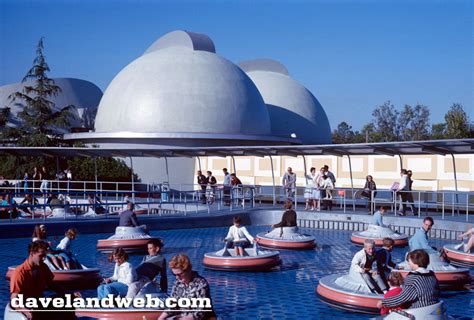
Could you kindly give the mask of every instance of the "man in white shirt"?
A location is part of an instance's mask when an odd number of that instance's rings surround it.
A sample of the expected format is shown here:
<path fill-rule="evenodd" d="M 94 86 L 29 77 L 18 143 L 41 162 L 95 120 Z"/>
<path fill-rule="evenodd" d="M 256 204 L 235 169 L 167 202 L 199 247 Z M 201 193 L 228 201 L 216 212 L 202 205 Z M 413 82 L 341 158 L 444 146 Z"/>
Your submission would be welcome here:
<path fill-rule="evenodd" d="M 376 262 L 375 247 L 375 243 L 372 239 L 368 239 L 364 241 L 364 248 L 355 254 L 352 260 L 351 265 L 351 270 L 357 273 L 359 273 L 367 285 L 371 292 L 382 294 L 388 289 L 380 276 L 378 272 L 373 270 L 372 267 L 373 263 Z"/>
<path fill-rule="evenodd" d="M 227 169 L 228 168 L 223 168 L 224 177 L 223 186 L 223 192 L 225 205 L 228 206 L 230 205 L 230 197 L 231 181 L 231 177 Z"/>
<path fill-rule="evenodd" d="M 399 184 L 399 185 L 396 191 L 400 196 L 402 203 L 402 208 L 400 212 L 398 213 L 401 215 L 406 215 L 406 209 L 408 197 L 409 183 L 407 174 L 407 170 L 403 169 L 401 169 L 400 174 L 401 178 Z"/>
<path fill-rule="evenodd" d="M 282 180 L 282 184 L 284 188 L 288 199 L 292 199 L 293 198 L 296 186 L 296 174 L 293 172 L 291 167 L 288 167 L 287 171 L 284 175 Z"/>

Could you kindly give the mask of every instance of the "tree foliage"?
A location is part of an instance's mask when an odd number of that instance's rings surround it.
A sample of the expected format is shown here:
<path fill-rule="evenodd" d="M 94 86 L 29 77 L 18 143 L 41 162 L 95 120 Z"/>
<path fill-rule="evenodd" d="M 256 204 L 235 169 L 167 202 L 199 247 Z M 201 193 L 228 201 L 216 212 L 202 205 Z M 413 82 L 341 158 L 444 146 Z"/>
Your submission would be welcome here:
<path fill-rule="evenodd" d="M 445 123 L 437 123 L 430 126 L 430 112 L 429 107 L 422 104 L 417 104 L 413 107 L 407 104 L 399 112 L 389 100 L 382 105 L 375 107 L 372 113 L 372 121 L 364 125 L 360 132 L 354 131 L 349 123 L 345 122 L 341 122 L 333 132 L 333 143 L 381 142 L 408 141 L 466 138 L 473 136 L 473 128 L 470 127 L 469 119 L 461 104 L 453 104 L 445 116 Z"/>
<path fill-rule="evenodd" d="M 467 114 L 464 110 L 462 105 L 454 102 L 449 111 L 445 114 L 446 130 L 446 137 L 452 139 L 461 138 L 465 138 L 469 137 L 470 133 L 469 124 L 469 120 Z"/>
<path fill-rule="evenodd" d="M 400 133 L 399 135 L 400 127 L 398 121 L 399 113 L 391 102 L 387 100 L 383 105 L 376 107 L 372 113 L 373 118 L 373 122 L 376 130 L 379 134 L 382 142 L 396 141 L 399 139 Z"/>
<path fill-rule="evenodd" d="M 18 112 L 18 118 L 22 120 L 18 127 L 9 126 L 8 122 L 11 115 L 11 108 L 7 106 L 0 108 L 0 137 L 3 142 L 12 145 L 35 147 L 55 147 L 67 145 L 63 140 L 58 129 L 67 129 L 72 116 L 70 111 L 75 106 L 69 105 L 58 109 L 50 99 L 61 92 L 61 88 L 51 79 L 46 75 L 50 70 L 43 52 L 44 47 L 42 37 L 38 43 L 36 50 L 36 56 L 31 67 L 21 82 L 33 80 L 33 85 L 24 86 L 23 91 L 15 92 L 10 95 L 11 102 L 20 107 L 22 111 Z M 21 179 L 25 172 L 31 173 L 34 167 L 40 167 L 45 166 L 50 175 L 54 177 L 58 170 L 62 171 L 68 168 L 72 171 L 74 180 L 87 180 L 91 181 L 95 179 L 95 168 L 93 159 L 76 158 L 70 159 L 63 158 L 3 156 L 0 161 L 0 174 L 8 179 Z M 97 158 L 97 165 L 98 179 L 104 181 L 120 181 L 127 182 L 131 180 L 131 171 L 124 162 L 113 158 Z M 93 124 L 93 117 L 96 115 L 92 112 L 86 115 L 89 122 Z M 135 182 L 140 180 L 135 176 Z"/>
<path fill-rule="evenodd" d="M 22 82 L 33 81 L 33 85 L 24 86 L 22 91 L 15 92 L 10 95 L 11 102 L 23 109 L 18 113 L 18 117 L 22 120 L 20 126 L 16 129 L 17 145 L 24 146 L 58 146 L 62 143 L 57 131 L 58 128 L 67 128 L 72 116 L 70 110 L 75 107 L 72 105 L 64 106 L 56 111 L 55 105 L 50 99 L 61 92 L 61 88 L 53 80 L 46 75 L 50 70 L 43 52 L 44 47 L 42 37 L 37 44 L 36 52 L 36 56 L 33 62 L 33 66 L 29 69 Z"/>

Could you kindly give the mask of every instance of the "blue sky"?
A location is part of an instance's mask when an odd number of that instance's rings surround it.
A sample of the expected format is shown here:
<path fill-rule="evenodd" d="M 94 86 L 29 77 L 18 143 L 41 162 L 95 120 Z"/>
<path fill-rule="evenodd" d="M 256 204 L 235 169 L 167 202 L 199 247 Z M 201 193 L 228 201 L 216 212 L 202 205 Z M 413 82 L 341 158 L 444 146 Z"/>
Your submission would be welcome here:
<path fill-rule="evenodd" d="M 234 62 L 256 58 L 273 58 L 285 64 L 292 77 L 308 88 L 320 101 L 329 117 L 332 128 L 344 120 L 357 129 L 371 120 L 371 111 L 389 99 L 400 109 L 406 104 L 414 105 L 420 103 L 430 107 L 432 122 L 440 122 L 453 102 L 462 103 L 472 122 L 474 118 L 473 87 L 473 3 L 467 0 L 435 1 L 224 1 L 89 1 L 0 0 L 0 85 L 19 82 L 30 67 L 35 54 L 35 45 L 41 36 L 45 36 L 45 53 L 51 69 L 50 77 L 74 77 L 91 81 L 104 90 L 119 71 L 140 55 L 160 36 L 174 30 L 181 29 L 207 34 L 213 39 L 218 54 Z"/>

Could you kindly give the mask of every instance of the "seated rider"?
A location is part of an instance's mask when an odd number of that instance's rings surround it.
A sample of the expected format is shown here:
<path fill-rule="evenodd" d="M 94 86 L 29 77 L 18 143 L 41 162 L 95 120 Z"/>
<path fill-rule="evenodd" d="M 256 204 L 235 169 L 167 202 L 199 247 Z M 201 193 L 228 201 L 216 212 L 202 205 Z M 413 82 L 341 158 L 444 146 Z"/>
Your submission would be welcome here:
<path fill-rule="evenodd" d="M 139 225 L 138 220 L 134 211 L 134 203 L 128 201 L 127 206 L 127 210 L 121 212 L 120 215 L 120 219 L 119 226 L 134 227 L 138 227 Z"/>
<path fill-rule="evenodd" d="M 144 257 L 140 265 L 136 269 L 137 281 L 131 283 L 128 288 L 127 298 L 134 298 L 145 285 L 155 279 L 160 274 L 160 287 L 161 291 L 167 293 L 168 288 L 166 260 L 160 253 L 163 243 L 160 239 L 150 239 L 147 244 L 148 255 Z"/>
<path fill-rule="evenodd" d="M 359 273 L 369 288 L 371 292 L 375 293 L 382 294 L 388 289 L 386 285 L 378 273 L 372 269 L 373 264 L 376 260 L 375 249 L 375 242 L 369 238 L 364 241 L 364 248 L 355 254 L 352 260 L 351 265 L 351 270 Z"/>
<path fill-rule="evenodd" d="M 457 251 L 462 249 L 465 253 L 470 253 L 474 248 L 474 228 L 472 228 L 467 231 L 459 236 L 460 239 L 463 239 L 465 237 L 470 236 L 468 241 L 466 244 L 462 243 L 461 244 L 456 246 Z"/>
<path fill-rule="evenodd" d="M 392 269 L 397 269 L 397 265 L 392 261 L 391 251 L 392 252 L 394 245 L 394 240 L 390 238 L 383 238 L 383 247 L 376 251 L 376 260 L 377 270 L 380 276 L 384 282 L 386 286 L 388 286 L 387 277 L 391 273 Z"/>
<path fill-rule="evenodd" d="M 409 239 L 409 245 L 410 251 L 421 249 L 425 250 L 429 254 L 437 253 L 437 250 L 429 245 L 428 234 L 432 227 L 434 223 L 433 219 L 430 217 L 425 217 L 423 221 L 422 227 L 416 231 L 414 235 Z"/>
<path fill-rule="evenodd" d="M 381 227 L 387 227 L 383 224 L 382 220 L 384 213 L 385 215 L 386 209 L 384 206 L 381 206 L 378 211 L 375 212 L 373 216 L 372 223 L 374 225 Z"/>
<path fill-rule="evenodd" d="M 81 265 L 74 256 L 72 252 L 72 241 L 76 239 L 77 235 L 77 229 L 73 228 L 69 228 L 66 233 L 64 237 L 57 246 L 55 251 L 47 255 L 51 260 L 55 266 L 59 267 L 59 269 L 68 270 L 81 269 Z"/>
<path fill-rule="evenodd" d="M 282 221 L 277 224 L 272 225 L 272 228 L 287 227 L 296 227 L 297 225 L 297 216 L 296 211 L 292 210 L 292 206 L 293 204 L 291 200 L 286 200 L 284 204 L 284 207 L 285 211 L 282 217 Z"/>
<path fill-rule="evenodd" d="M 245 226 L 241 226 L 241 219 L 238 215 L 233 218 L 233 226 L 230 227 L 227 235 L 225 240 L 231 242 L 236 250 L 237 256 L 244 256 L 244 248 L 248 247 L 250 243 L 254 243 L 254 238 L 250 235 Z"/>
<path fill-rule="evenodd" d="M 34 210 L 33 211 L 33 206 L 38 205 L 38 199 L 34 198 L 32 194 L 26 194 L 24 198 L 20 203 L 20 209 L 26 213 L 31 215 Z M 25 203 L 26 203 L 26 205 L 22 205 Z"/>

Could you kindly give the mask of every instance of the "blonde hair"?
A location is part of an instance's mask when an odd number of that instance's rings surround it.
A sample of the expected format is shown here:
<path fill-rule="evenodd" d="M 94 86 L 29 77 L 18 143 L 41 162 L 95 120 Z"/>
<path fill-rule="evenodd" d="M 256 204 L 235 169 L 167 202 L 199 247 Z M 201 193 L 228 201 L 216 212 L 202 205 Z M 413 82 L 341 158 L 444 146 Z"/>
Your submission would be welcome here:
<path fill-rule="evenodd" d="M 188 256 L 184 254 L 179 254 L 173 257 L 172 257 L 169 263 L 169 267 L 173 269 L 180 269 L 184 271 L 186 271 L 193 268 L 190 260 Z"/>

